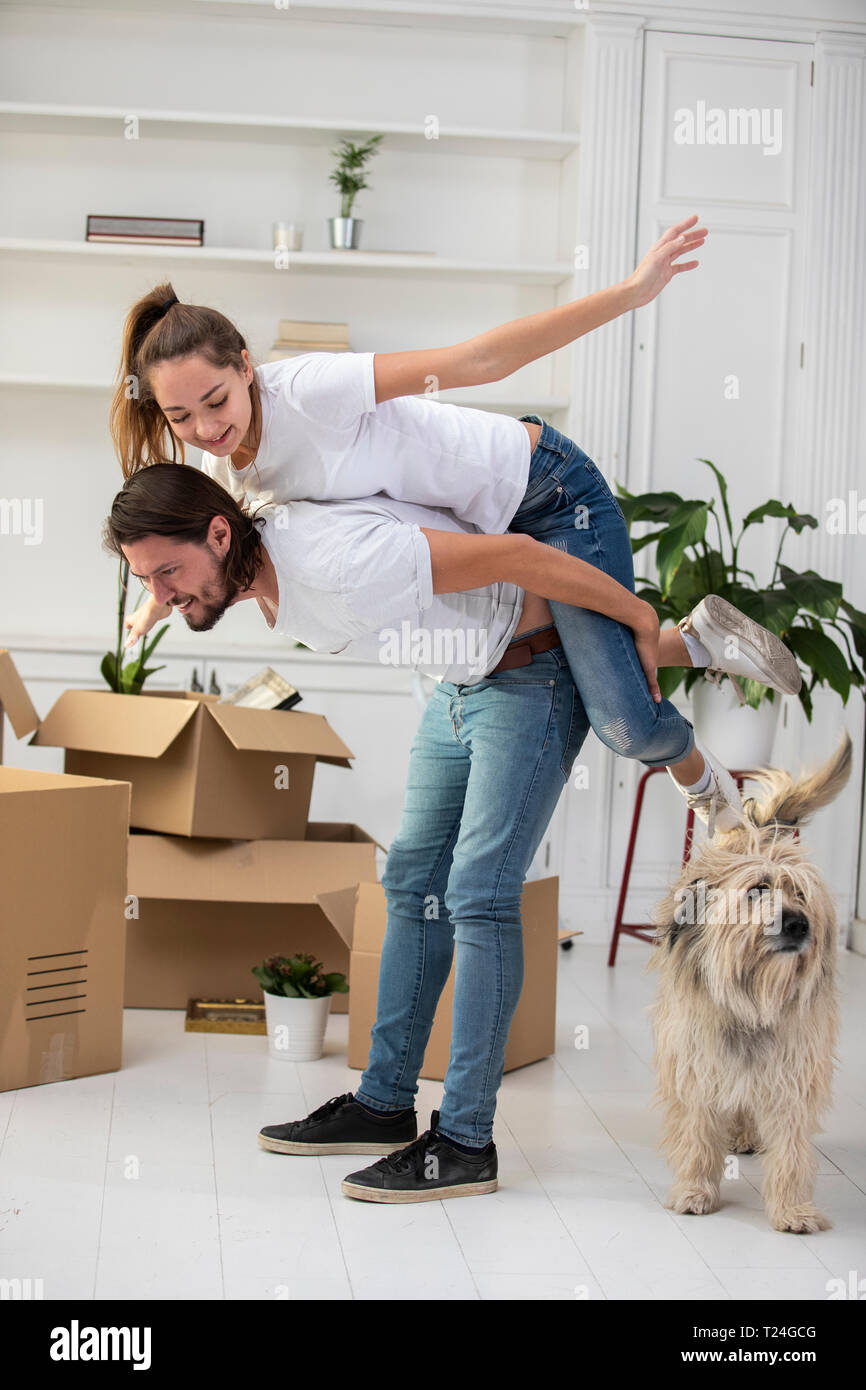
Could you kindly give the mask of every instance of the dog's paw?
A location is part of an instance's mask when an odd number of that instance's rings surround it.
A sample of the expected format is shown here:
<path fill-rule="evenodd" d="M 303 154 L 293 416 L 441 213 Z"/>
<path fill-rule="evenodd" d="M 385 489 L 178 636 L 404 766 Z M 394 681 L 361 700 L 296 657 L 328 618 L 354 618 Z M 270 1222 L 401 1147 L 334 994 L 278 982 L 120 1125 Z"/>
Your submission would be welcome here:
<path fill-rule="evenodd" d="M 774 1214 L 769 1214 L 771 1224 L 776 1230 L 801 1234 L 811 1234 L 832 1228 L 832 1222 L 818 1209 L 812 1203 L 803 1203 Z"/>
<path fill-rule="evenodd" d="M 675 1187 L 671 1192 L 668 1203 L 668 1207 L 678 1214 L 707 1214 L 717 1211 L 720 1206 L 720 1199 L 718 1189 L 693 1185 L 689 1187 Z"/>

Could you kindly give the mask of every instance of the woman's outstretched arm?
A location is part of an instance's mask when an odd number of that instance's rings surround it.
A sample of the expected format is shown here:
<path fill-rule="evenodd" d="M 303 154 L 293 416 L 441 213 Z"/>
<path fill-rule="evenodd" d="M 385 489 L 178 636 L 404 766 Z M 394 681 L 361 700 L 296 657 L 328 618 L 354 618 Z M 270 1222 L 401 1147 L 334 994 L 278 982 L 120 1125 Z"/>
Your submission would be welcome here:
<path fill-rule="evenodd" d="M 651 695 L 657 702 L 662 699 L 657 680 L 659 621 L 654 608 L 597 567 L 521 533 L 490 535 L 440 531 L 421 527 L 430 549 L 434 593 L 452 593 L 481 588 L 496 582 L 509 582 L 541 597 L 598 612 L 630 627 Z"/>
<path fill-rule="evenodd" d="M 512 321 L 450 347 L 374 355 L 374 372 L 377 403 L 401 396 L 489 383 L 504 379 L 523 366 L 562 347 L 628 311 L 651 302 L 676 274 L 697 267 L 696 259 L 675 265 L 675 258 L 699 248 L 705 242 L 707 228 L 696 228 L 697 214 L 667 229 L 625 281 L 572 302 Z"/>

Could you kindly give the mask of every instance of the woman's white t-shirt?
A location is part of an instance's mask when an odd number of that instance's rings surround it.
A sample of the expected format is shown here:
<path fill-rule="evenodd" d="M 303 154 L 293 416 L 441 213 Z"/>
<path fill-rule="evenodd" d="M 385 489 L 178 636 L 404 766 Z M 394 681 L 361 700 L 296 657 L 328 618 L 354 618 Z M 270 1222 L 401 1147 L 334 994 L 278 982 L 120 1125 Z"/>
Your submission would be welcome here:
<path fill-rule="evenodd" d="M 240 501 L 251 496 L 258 502 L 280 504 L 295 500 L 350 500 L 382 492 L 394 499 L 447 508 L 486 534 L 504 534 L 524 495 L 529 472 L 530 442 L 526 426 L 510 416 L 438 402 L 428 396 L 408 396 L 376 404 L 372 353 L 312 353 L 256 366 L 262 409 L 261 439 L 254 461 L 239 471 L 230 458 L 202 453 L 202 468 Z"/>

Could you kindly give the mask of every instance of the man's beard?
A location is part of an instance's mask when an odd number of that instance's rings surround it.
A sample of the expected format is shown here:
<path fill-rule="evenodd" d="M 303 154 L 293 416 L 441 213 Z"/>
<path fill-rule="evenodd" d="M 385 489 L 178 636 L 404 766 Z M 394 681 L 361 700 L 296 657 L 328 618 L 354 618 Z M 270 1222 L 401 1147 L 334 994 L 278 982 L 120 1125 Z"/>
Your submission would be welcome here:
<path fill-rule="evenodd" d="M 190 619 L 190 615 L 183 615 L 188 627 L 193 631 L 200 632 L 211 630 L 224 614 L 240 592 L 240 586 L 235 582 L 226 583 L 227 558 L 220 563 L 218 561 L 201 597 L 197 597 L 194 601 L 202 611 L 200 616 Z"/>

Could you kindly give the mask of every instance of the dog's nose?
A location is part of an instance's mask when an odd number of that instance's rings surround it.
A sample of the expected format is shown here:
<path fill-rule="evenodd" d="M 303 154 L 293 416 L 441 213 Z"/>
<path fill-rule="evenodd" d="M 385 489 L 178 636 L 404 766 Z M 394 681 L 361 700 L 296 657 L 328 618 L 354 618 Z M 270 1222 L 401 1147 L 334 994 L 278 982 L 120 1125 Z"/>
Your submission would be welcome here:
<path fill-rule="evenodd" d="M 781 923 L 781 936 L 792 943 L 799 943 L 807 937 L 809 932 L 809 921 L 803 912 L 785 909 L 782 914 Z"/>

